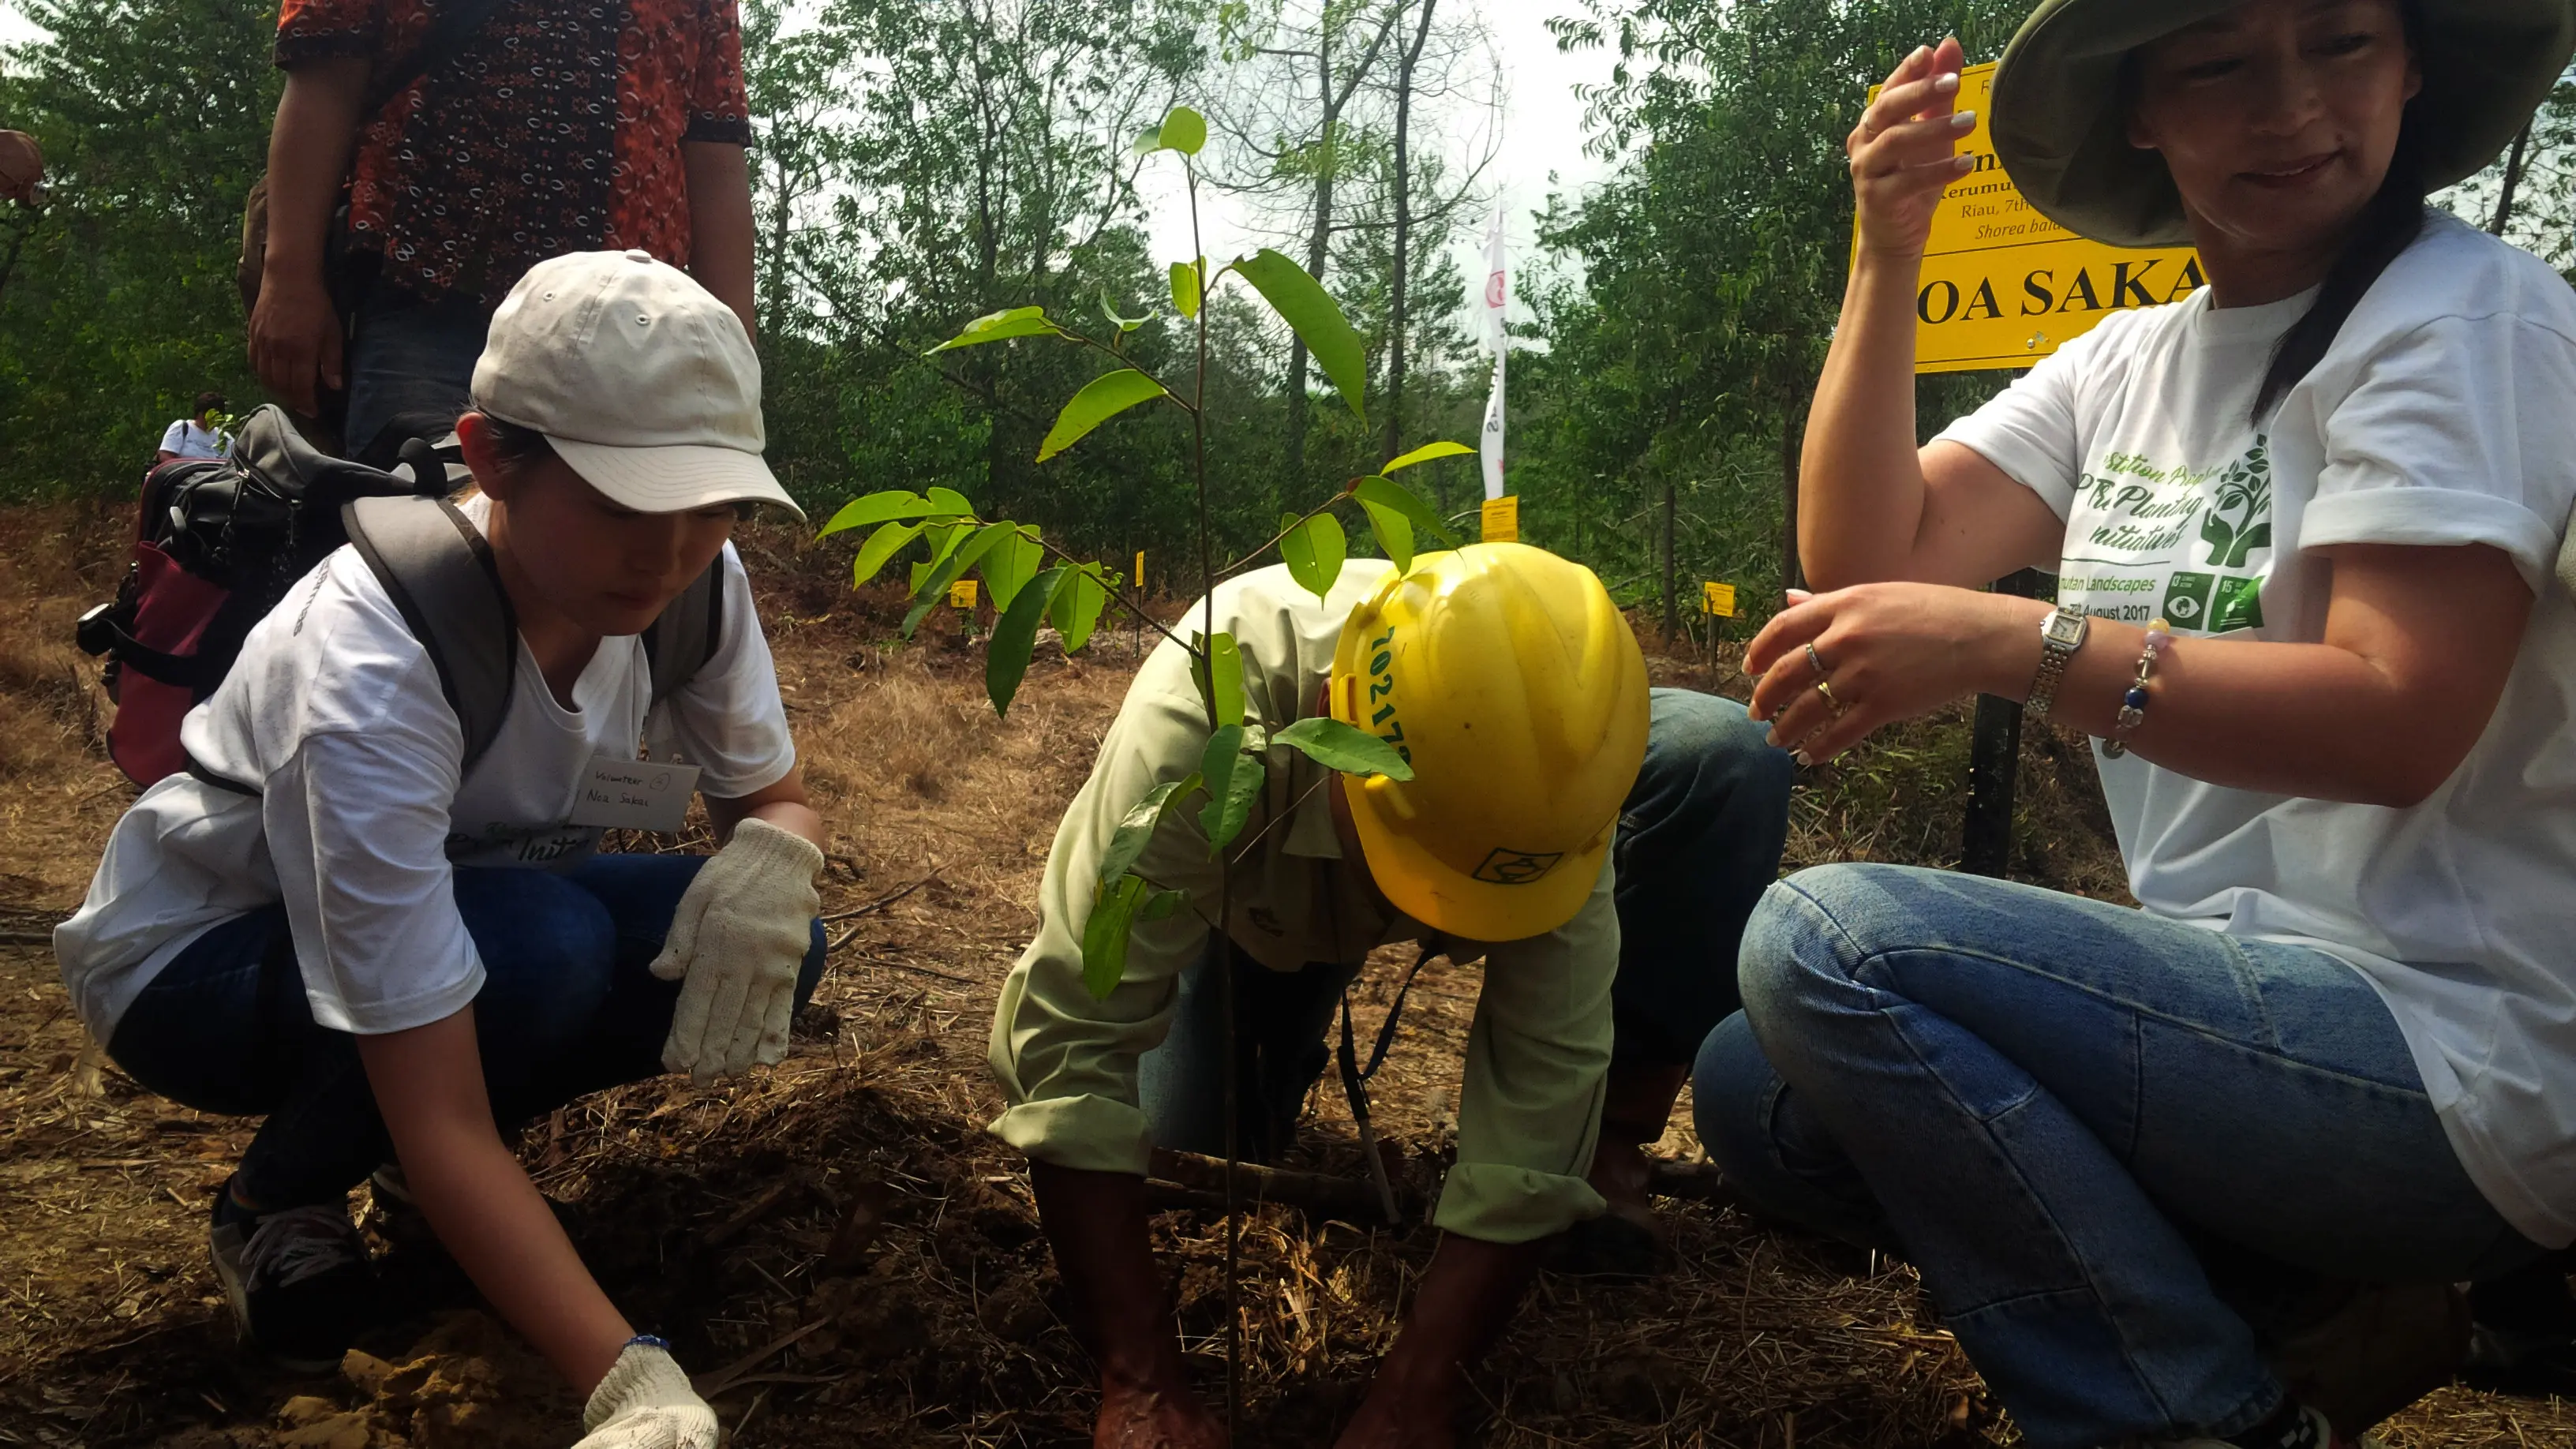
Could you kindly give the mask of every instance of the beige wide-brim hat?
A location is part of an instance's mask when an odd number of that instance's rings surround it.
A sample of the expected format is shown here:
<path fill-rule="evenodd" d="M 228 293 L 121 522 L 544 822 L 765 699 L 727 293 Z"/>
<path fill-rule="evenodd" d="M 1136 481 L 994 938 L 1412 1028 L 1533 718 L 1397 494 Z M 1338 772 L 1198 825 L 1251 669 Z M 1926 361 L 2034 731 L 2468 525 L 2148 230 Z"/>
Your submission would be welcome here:
<path fill-rule="evenodd" d="M 2081 235 L 2113 245 L 2139 247 L 2182 245 L 2192 241 L 2181 200 L 2161 156 L 2129 143 L 2124 60 L 2134 49 L 2243 2 L 2226 0 L 2042 0 L 2007 48 L 1994 80 L 1989 121 L 1997 156 L 2023 197 L 2047 218 Z M 2576 0 L 2422 0 L 2417 37 L 2425 85 L 2408 109 L 2411 140 L 2428 189 L 2450 185 L 2481 170 L 2507 146 L 2550 91 L 2576 46 Z"/>

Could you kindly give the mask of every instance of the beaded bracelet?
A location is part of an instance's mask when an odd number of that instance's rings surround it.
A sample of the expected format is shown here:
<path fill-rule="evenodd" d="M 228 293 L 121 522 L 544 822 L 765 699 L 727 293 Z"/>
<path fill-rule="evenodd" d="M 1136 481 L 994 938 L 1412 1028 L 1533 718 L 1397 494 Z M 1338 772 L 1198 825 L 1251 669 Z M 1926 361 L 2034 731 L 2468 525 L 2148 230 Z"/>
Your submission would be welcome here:
<path fill-rule="evenodd" d="M 2167 620 L 2158 617 L 2149 623 L 2132 684 L 2125 693 L 2117 714 L 2113 734 L 2104 742 L 2103 753 L 2107 758 L 2119 758 L 2129 753 L 2123 740 L 2143 722 L 2150 697 L 2147 685 L 2161 652 L 2172 643 L 2173 637 Z"/>

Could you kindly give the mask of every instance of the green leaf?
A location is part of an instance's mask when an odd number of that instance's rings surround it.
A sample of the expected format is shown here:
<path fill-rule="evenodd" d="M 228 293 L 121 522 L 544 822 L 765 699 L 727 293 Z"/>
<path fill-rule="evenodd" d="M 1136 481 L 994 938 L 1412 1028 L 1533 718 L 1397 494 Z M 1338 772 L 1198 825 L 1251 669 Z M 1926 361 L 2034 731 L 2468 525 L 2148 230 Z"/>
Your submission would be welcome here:
<path fill-rule="evenodd" d="M 1156 785 L 1125 814 L 1101 863 L 1097 876 L 1105 885 L 1130 869 L 1150 842 L 1151 838 L 1179 802 L 1201 786 L 1204 777 L 1195 772 L 1179 780 Z"/>
<path fill-rule="evenodd" d="M 1399 575 L 1409 572 L 1414 554 L 1412 523 L 1402 512 L 1375 502 L 1363 501 L 1363 507 L 1371 525 L 1372 532 L 1385 556 L 1395 565 Z"/>
<path fill-rule="evenodd" d="M 1242 661 L 1238 646 L 1230 634 L 1220 632 L 1212 636 L 1193 636 L 1204 652 L 1205 668 L 1199 679 L 1205 698 L 1211 705 L 1218 726 L 1240 726 L 1245 718 Z"/>
<path fill-rule="evenodd" d="M 913 565 L 909 573 L 908 592 L 919 593 L 926 578 L 942 565 L 960 541 L 972 535 L 972 526 L 960 521 L 928 525 L 923 533 L 930 546 L 930 554 L 927 560 Z"/>
<path fill-rule="evenodd" d="M 1234 265 L 1305 344 L 1328 380 L 1338 389 L 1355 416 L 1365 423 L 1366 364 L 1364 343 L 1336 303 L 1302 267 L 1276 249 L 1264 248 L 1252 258 L 1238 260 Z"/>
<path fill-rule="evenodd" d="M 1213 731 L 1202 759 L 1201 771 L 1210 799 L 1200 812 L 1200 826 L 1210 842 L 1212 856 L 1217 855 L 1240 834 L 1266 774 L 1262 760 L 1243 754 L 1244 728 L 1239 724 L 1226 724 Z"/>
<path fill-rule="evenodd" d="M 1162 149 L 1160 126 L 1146 128 L 1141 131 L 1130 144 L 1131 153 L 1138 156 L 1148 156 Z"/>
<path fill-rule="evenodd" d="M 1183 318 L 1195 318 L 1200 308 L 1204 267 L 1204 257 L 1195 262 L 1173 262 L 1169 267 L 1171 295 L 1176 309 Z"/>
<path fill-rule="evenodd" d="M 895 520 L 952 516 L 969 512 L 962 497 L 952 494 L 959 506 L 951 510 L 937 501 L 905 490 L 891 490 L 870 494 L 845 504 L 818 533 L 817 538 L 840 532 Z"/>
<path fill-rule="evenodd" d="M 996 598 L 996 606 L 1002 609 L 987 647 L 986 682 L 988 695 L 998 714 L 1004 718 L 1029 665 L 1039 624 L 1046 611 L 1047 603 L 1068 570 L 1059 565 L 1030 582 L 1015 587 L 1014 596 L 1006 607 Z"/>
<path fill-rule="evenodd" d="M 934 508 L 934 515 L 945 517 L 972 517 L 974 510 L 966 497 L 955 490 L 940 486 L 934 486 L 927 491 L 927 496 Z"/>
<path fill-rule="evenodd" d="M 1149 314 L 1132 318 L 1120 316 L 1108 291 L 1104 286 L 1100 295 L 1101 310 L 1109 322 L 1122 334 L 1135 330 L 1151 319 Z"/>
<path fill-rule="evenodd" d="M 1033 335 L 1062 335 L 1058 327 L 1044 318 L 1042 307 L 1028 306 L 994 312 L 971 321 L 954 337 L 929 350 L 925 356 L 953 349 Z"/>
<path fill-rule="evenodd" d="M 1068 577 L 1058 588 L 1051 606 L 1050 619 L 1060 634 L 1065 652 L 1069 654 L 1081 650 L 1088 642 L 1104 609 L 1109 596 L 1100 564 L 1090 562 Z"/>
<path fill-rule="evenodd" d="M 1414 771 L 1391 744 L 1380 737 L 1339 720 L 1328 718 L 1310 718 L 1293 724 L 1272 737 L 1275 742 L 1291 746 L 1326 768 L 1353 775 L 1381 774 L 1400 781 L 1414 779 Z"/>
<path fill-rule="evenodd" d="M 1035 575 L 1045 555 L 1037 525 L 1024 525 L 989 552 L 982 561 L 980 572 L 996 611 L 1008 611 L 1021 587 Z"/>
<path fill-rule="evenodd" d="M 943 601 L 947 587 L 974 566 L 988 551 L 1016 532 L 1017 525 L 1007 522 L 994 522 L 973 531 L 972 536 L 956 546 L 916 584 L 915 601 L 902 626 L 903 637 L 910 638 L 929 611 Z"/>
<path fill-rule="evenodd" d="M 1174 150 L 1186 155 L 1196 155 L 1205 144 L 1207 132 L 1206 122 L 1200 113 L 1187 106 L 1175 106 L 1166 116 L 1159 130 L 1159 143 L 1162 148 Z"/>
<path fill-rule="evenodd" d="M 1363 502 L 1392 510 L 1452 548 L 1460 546 L 1456 537 L 1449 532 L 1440 516 L 1430 504 L 1404 487 L 1382 476 L 1360 478 L 1353 486 L 1353 494 Z"/>
<path fill-rule="evenodd" d="M 1159 890 L 1148 898 L 1137 914 L 1137 919 L 1149 922 L 1164 920 L 1175 914 L 1186 903 L 1187 897 L 1185 892 L 1173 889 Z"/>
<path fill-rule="evenodd" d="M 1095 999 L 1107 1000 L 1123 978 L 1132 924 L 1139 902 L 1147 888 L 1143 880 L 1131 875 L 1120 877 L 1099 890 L 1083 934 L 1083 983 Z"/>
<path fill-rule="evenodd" d="M 889 560 L 923 532 L 925 525 L 914 523 L 889 523 L 877 529 L 861 547 L 854 562 L 852 586 L 856 588 L 862 586 L 875 576 Z"/>
<path fill-rule="evenodd" d="M 1101 376 L 1086 384 L 1064 407 L 1054 425 L 1043 441 L 1035 461 L 1044 462 L 1065 450 L 1109 418 L 1130 407 L 1165 395 L 1163 387 L 1136 369 L 1122 369 Z"/>
<path fill-rule="evenodd" d="M 1347 538 L 1341 523 L 1329 512 L 1320 513 L 1287 530 L 1280 544 L 1283 559 L 1296 582 L 1322 599 L 1336 583 L 1347 555 Z"/>
<path fill-rule="evenodd" d="M 1419 463 L 1450 456 L 1472 456 L 1475 450 L 1457 442 L 1443 440 L 1424 445 L 1401 455 L 1381 466 L 1381 474 L 1388 474 Z"/>

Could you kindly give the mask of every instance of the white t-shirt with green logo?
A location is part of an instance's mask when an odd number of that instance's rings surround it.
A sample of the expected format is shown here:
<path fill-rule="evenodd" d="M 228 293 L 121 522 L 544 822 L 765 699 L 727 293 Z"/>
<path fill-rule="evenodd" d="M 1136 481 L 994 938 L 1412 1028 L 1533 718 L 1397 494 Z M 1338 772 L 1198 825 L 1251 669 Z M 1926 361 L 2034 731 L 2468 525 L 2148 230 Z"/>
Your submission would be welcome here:
<path fill-rule="evenodd" d="M 2258 431 L 2250 407 L 2278 339 L 2313 298 L 2219 311 L 2205 292 L 2167 307 L 2112 316 L 1941 435 L 1989 458 L 2066 519 L 2060 597 L 2127 623 L 2164 616 L 2181 636 L 2312 642 L 2322 639 L 2331 567 L 2316 551 L 2336 544 L 2490 545 L 2508 554 L 2538 597 L 2502 700 L 2470 756 L 2426 802 L 2403 810 L 2222 789 L 2131 757 L 2098 762 L 2133 893 L 2149 911 L 2247 937 L 2319 944 L 2349 961 L 2376 986 L 2400 1025 L 2465 1169 L 2517 1230 L 2550 1247 L 2576 1240 L 2576 607 L 2552 581 L 2552 565 L 2576 495 L 2576 292 L 2538 260 L 2437 213 L 2352 313 L 2325 357 Z"/>

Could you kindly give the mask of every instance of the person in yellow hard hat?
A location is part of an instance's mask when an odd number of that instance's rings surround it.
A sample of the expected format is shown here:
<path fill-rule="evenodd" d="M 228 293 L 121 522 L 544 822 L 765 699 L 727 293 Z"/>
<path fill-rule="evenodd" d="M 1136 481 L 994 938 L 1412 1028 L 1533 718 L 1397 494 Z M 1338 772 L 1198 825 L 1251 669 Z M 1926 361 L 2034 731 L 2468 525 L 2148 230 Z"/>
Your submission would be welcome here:
<path fill-rule="evenodd" d="M 1226 1144 L 1224 999 L 1232 990 L 1239 1083 L 1236 1140 L 1247 1159 L 1275 1158 L 1326 1063 L 1325 1031 L 1370 949 L 1409 939 L 1483 965 L 1481 999 L 1468 1042 L 1453 1165 L 1433 1218 L 1446 1233 L 1345 1446 L 1448 1444 L 1464 1364 L 1507 1318 L 1548 1240 L 1620 1203 L 1643 1218 L 1644 1145 L 1659 1137 L 1697 1040 L 1734 1007 L 1737 940 L 1753 903 L 1778 873 L 1790 763 L 1731 700 L 1648 687 L 1640 649 L 1600 581 L 1581 566 L 1515 543 L 1423 556 L 1402 576 L 1383 560 L 1352 560 L 1322 600 L 1275 567 L 1221 583 L 1209 603 L 1242 652 L 1248 723 L 1273 731 L 1324 714 L 1372 731 L 1409 759 L 1414 778 L 1334 776 L 1283 745 L 1268 752 L 1265 786 L 1237 843 L 1225 942 L 1216 937 L 1219 873 L 1192 805 L 1171 812 L 1133 868 L 1158 886 L 1189 891 L 1193 907 L 1134 927 L 1122 981 L 1103 1001 L 1082 984 L 1082 944 L 1102 860 L 1129 808 L 1156 786 L 1198 770 L 1210 733 L 1186 652 L 1168 643 L 1146 661 L 1055 839 L 1041 891 L 1041 929 L 1003 985 L 990 1056 L 1009 1103 L 993 1131 L 1030 1154 L 1038 1207 L 1103 1382 L 1095 1444 L 1129 1449 L 1222 1444 L 1222 1430 L 1186 1383 L 1175 1324 L 1149 1253 L 1143 1180 L 1151 1147 L 1218 1153 Z"/>

